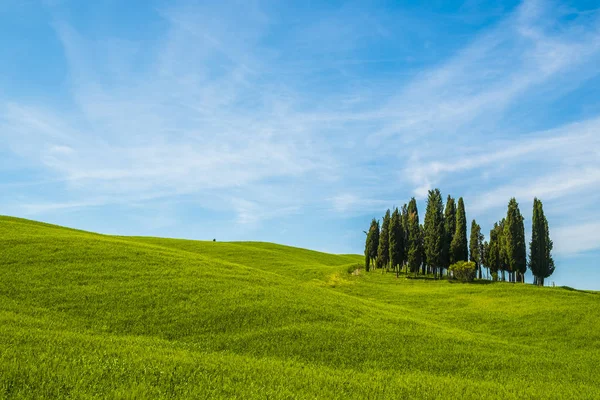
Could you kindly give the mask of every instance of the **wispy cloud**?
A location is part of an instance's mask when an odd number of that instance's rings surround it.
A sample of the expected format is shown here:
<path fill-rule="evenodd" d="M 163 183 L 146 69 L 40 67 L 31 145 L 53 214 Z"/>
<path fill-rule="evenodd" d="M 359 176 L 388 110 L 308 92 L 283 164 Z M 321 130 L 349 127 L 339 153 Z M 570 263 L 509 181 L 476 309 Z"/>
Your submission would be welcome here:
<path fill-rule="evenodd" d="M 31 214 L 190 196 L 201 207 L 219 211 L 234 210 L 232 218 L 238 225 L 257 226 L 264 220 L 302 212 L 335 212 L 344 216 L 370 213 L 403 203 L 413 194 L 421 198 L 434 186 L 466 196 L 471 213 L 480 216 L 504 205 L 511 195 L 527 200 L 536 195 L 548 200 L 548 207 L 571 196 L 598 199 L 600 143 L 598 115 L 586 115 L 587 120 L 574 123 L 575 118 L 523 120 L 522 104 L 529 100 L 541 108 L 597 75 L 600 58 L 600 27 L 597 11 L 579 15 L 540 1 L 526 1 L 492 26 L 481 28 L 464 47 L 435 63 L 396 72 L 367 70 L 367 65 L 419 58 L 410 51 L 384 56 L 370 50 L 384 43 L 406 41 L 406 32 L 413 32 L 419 41 L 432 32 L 417 32 L 424 24 L 404 15 L 406 30 L 399 30 L 397 20 L 353 6 L 321 12 L 303 20 L 297 15 L 282 22 L 271 5 L 241 1 L 233 11 L 225 4 L 159 6 L 160 29 L 150 38 L 136 40 L 106 32 L 91 33 L 57 13 L 52 25 L 62 46 L 67 67 L 68 99 L 34 102 L 0 96 L 0 149 L 45 171 L 44 181 L 57 181 L 54 196 L 36 196 L 32 191 L 11 206 Z"/>
<path fill-rule="evenodd" d="M 555 254 L 562 256 L 567 256 L 591 250 L 597 249 L 600 247 L 599 236 L 598 232 L 600 232 L 600 221 L 593 222 L 575 225 L 554 229 L 551 233 L 555 246 L 554 250 Z"/>

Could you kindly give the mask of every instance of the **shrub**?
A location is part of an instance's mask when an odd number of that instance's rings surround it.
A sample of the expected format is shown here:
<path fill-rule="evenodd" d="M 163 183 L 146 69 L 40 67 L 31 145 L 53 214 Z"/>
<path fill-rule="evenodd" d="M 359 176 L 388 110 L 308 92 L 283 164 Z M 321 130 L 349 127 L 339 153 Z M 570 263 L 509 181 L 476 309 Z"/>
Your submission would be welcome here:
<path fill-rule="evenodd" d="M 352 264 L 347 267 L 347 273 L 349 274 L 353 274 L 355 275 L 359 273 L 357 272 L 358 270 L 359 272 L 362 267 L 362 265 L 360 264 Z"/>
<path fill-rule="evenodd" d="M 471 282 L 475 279 L 476 273 L 476 265 L 474 262 L 460 261 L 449 267 L 449 271 L 451 271 L 454 277 L 462 282 Z"/>

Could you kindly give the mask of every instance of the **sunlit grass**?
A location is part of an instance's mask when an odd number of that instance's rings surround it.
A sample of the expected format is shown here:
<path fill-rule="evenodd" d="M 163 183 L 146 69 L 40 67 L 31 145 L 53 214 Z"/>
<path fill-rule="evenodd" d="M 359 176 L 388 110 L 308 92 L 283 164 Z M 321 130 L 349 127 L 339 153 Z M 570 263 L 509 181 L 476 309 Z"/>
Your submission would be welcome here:
<path fill-rule="evenodd" d="M 600 398 L 600 294 L 506 283 L 466 284 L 414 279 L 376 272 L 356 275 L 347 273 L 362 263 L 360 256 L 338 256 L 264 243 L 229 243 L 104 236 L 0 216 L 0 397 L 12 398 L 97 397 L 120 398 L 216 397 L 231 398 Z"/>

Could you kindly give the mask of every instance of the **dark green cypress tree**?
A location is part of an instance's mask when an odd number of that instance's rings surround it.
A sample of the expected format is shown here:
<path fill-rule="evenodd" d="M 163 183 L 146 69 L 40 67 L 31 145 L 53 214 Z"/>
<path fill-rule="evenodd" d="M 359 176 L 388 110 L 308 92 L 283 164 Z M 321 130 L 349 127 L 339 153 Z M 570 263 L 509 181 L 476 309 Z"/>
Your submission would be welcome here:
<path fill-rule="evenodd" d="M 444 250 L 446 241 L 444 215 L 442 196 L 439 189 L 429 191 L 423 232 L 425 255 L 427 264 L 433 269 L 434 276 L 437 277 L 437 271 L 444 267 Z"/>
<path fill-rule="evenodd" d="M 532 222 L 532 238 L 530 244 L 529 267 L 534 277 L 534 283 L 540 286 L 544 286 L 544 279 L 552 275 L 555 269 L 554 261 L 551 253 L 553 247 L 553 243 L 549 235 L 549 229 L 547 220 L 544 214 L 542 202 L 536 198 L 534 200 Z"/>
<path fill-rule="evenodd" d="M 401 211 L 401 218 L 404 237 L 404 246 L 402 260 L 403 258 L 403 265 L 407 265 L 408 260 L 409 240 L 409 223 L 408 208 L 407 204 L 403 204 Z"/>
<path fill-rule="evenodd" d="M 507 255 L 509 267 L 512 276 L 510 281 L 523 281 L 527 266 L 526 242 L 524 227 L 524 219 L 520 212 L 518 204 L 515 198 L 511 198 L 508 205 L 505 230 Z"/>
<path fill-rule="evenodd" d="M 364 254 L 365 258 L 365 268 L 366 272 L 369 272 L 370 268 L 370 250 L 372 237 L 371 234 L 371 229 L 368 230 L 370 231 L 366 232 L 365 231 L 366 237 Z"/>
<path fill-rule="evenodd" d="M 499 222 L 498 235 L 498 242 L 499 264 L 499 268 L 502 273 L 502 281 L 505 281 L 505 274 L 509 269 L 508 247 L 506 237 L 506 219 L 504 218 Z"/>
<path fill-rule="evenodd" d="M 450 262 L 455 263 L 459 261 L 468 261 L 468 252 L 467 229 L 467 222 L 463 198 L 461 197 L 458 201 L 456 216 L 456 229 L 452 240 L 450 249 L 452 257 Z"/>
<path fill-rule="evenodd" d="M 451 243 L 455 233 L 456 229 L 456 206 L 455 199 L 448 195 L 444 215 L 444 224 L 445 236 L 443 258 L 443 263 L 442 268 L 446 269 L 453 263 L 452 256 L 450 251 Z"/>
<path fill-rule="evenodd" d="M 474 219 L 471 225 L 470 240 L 469 245 L 470 251 L 470 255 L 469 260 L 475 262 L 478 271 L 479 279 L 482 279 L 482 270 L 481 249 L 483 238 L 480 227 Z"/>
<path fill-rule="evenodd" d="M 498 272 L 500 269 L 500 241 L 499 234 L 500 228 L 498 223 L 494 223 L 494 227 L 490 230 L 490 239 L 487 254 L 487 259 L 488 267 L 493 277 L 496 274 L 495 280 L 497 277 Z"/>
<path fill-rule="evenodd" d="M 389 228 L 391 216 L 390 210 L 388 209 L 382 220 L 381 231 L 379 239 L 379 243 L 377 257 L 378 268 L 385 268 L 387 272 L 389 264 Z"/>
<path fill-rule="evenodd" d="M 368 252 L 368 256 L 371 264 L 377 261 L 377 253 L 379 245 L 379 237 L 380 233 L 379 222 L 375 219 L 373 219 L 369 230 L 370 240 L 368 241 L 369 247 Z"/>
<path fill-rule="evenodd" d="M 484 240 L 483 241 L 484 237 L 482 233 L 481 254 L 481 258 L 482 266 L 486 268 L 487 270 L 487 279 L 489 279 L 489 242 Z"/>
<path fill-rule="evenodd" d="M 389 258 L 392 267 L 396 272 L 397 277 L 403 262 L 404 244 L 404 234 L 401 217 L 399 210 L 396 207 L 391 217 L 389 231 L 389 250 L 390 254 Z"/>
<path fill-rule="evenodd" d="M 417 221 L 418 217 L 414 212 L 409 215 L 409 239 L 408 254 L 407 265 L 409 270 L 417 275 L 421 262 L 421 250 L 419 244 L 420 229 Z"/>
<path fill-rule="evenodd" d="M 408 246 L 407 261 L 409 270 L 417 274 L 422 263 L 421 255 L 422 255 L 419 218 L 417 206 L 415 198 L 412 198 L 407 208 L 408 218 Z"/>
<path fill-rule="evenodd" d="M 425 276 L 428 272 L 429 266 L 427 258 L 427 255 L 425 251 L 424 238 L 424 228 L 423 224 L 420 224 L 420 226 L 419 233 L 420 231 L 419 237 L 420 245 L 419 245 L 421 252 L 421 273 Z"/>

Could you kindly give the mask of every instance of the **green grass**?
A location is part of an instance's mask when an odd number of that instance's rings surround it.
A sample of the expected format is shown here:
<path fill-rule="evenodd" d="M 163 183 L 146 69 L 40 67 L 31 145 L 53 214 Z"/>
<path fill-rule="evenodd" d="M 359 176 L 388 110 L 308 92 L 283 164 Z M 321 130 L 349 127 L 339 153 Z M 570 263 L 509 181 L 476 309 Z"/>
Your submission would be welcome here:
<path fill-rule="evenodd" d="M 0 217 L 0 398 L 347 398 L 583 398 L 600 398 L 600 297 L 599 293 L 511 284 L 464 284 L 439 281 L 409 279 L 379 272 L 354 276 L 347 272 L 363 262 L 361 256 L 339 256 L 265 243 L 227 243 L 100 235 L 14 218 Z"/>

